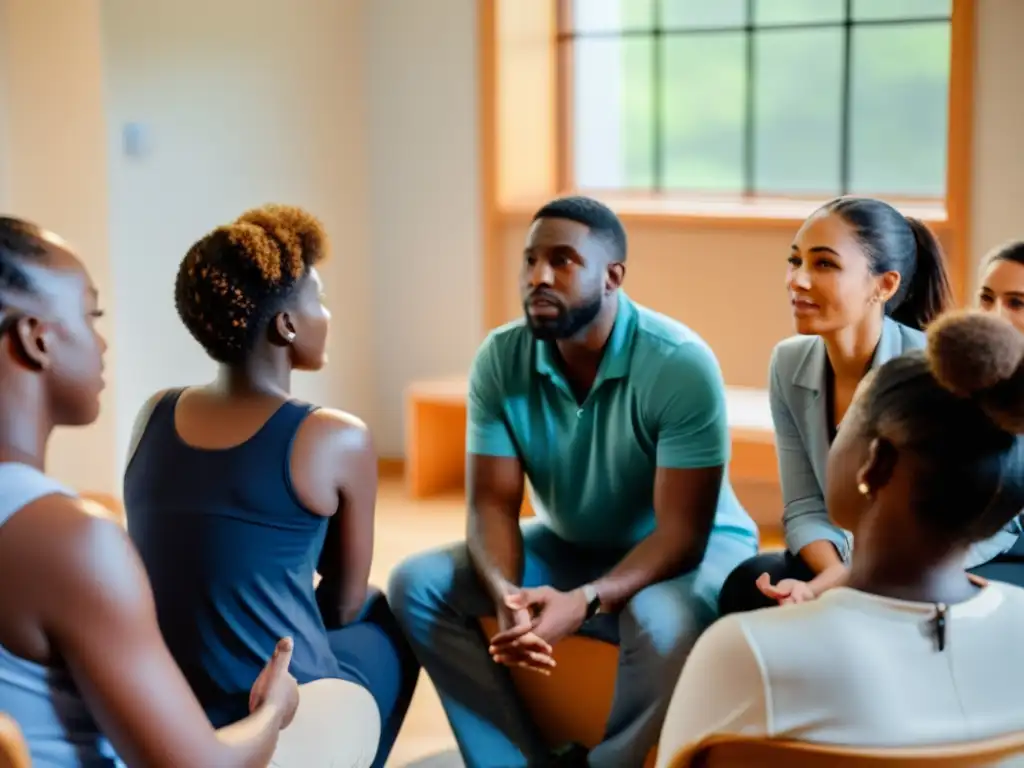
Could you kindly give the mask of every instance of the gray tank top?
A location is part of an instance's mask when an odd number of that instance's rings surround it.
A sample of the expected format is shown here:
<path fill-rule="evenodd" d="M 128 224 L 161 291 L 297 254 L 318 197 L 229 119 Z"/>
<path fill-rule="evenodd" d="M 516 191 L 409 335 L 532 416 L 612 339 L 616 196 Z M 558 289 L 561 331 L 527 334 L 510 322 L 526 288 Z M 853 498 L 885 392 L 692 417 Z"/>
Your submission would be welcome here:
<path fill-rule="evenodd" d="M 0 644 L 0 710 L 9 714 L 19 725 L 29 746 L 34 766 L 42 768 L 120 768 L 123 764 L 117 759 L 111 746 L 102 736 L 69 674 L 63 669 L 44 666 L 15 656 Z M 32 467 L 15 463 L 0 463 L 0 528 L 22 508 L 42 497 L 55 494 L 75 496 L 74 492 Z"/>

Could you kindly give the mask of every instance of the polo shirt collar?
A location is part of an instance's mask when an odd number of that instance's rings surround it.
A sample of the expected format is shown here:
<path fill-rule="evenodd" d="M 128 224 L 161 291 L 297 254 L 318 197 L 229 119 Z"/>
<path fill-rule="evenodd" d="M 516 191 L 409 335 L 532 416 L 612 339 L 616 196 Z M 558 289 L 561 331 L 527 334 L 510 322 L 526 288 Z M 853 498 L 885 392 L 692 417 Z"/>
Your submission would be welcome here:
<path fill-rule="evenodd" d="M 605 348 L 597 376 L 592 389 L 596 389 L 604 381 L 626 377 L 629 373 L 637 322 L 637 308 L 620 288 L 618 295 L 618 307 L 614 325 Z M 535 345 L 536 352 L 535 365 L 537 372 L 561 382 L 564 378 L 559 365 L 559 359 L 555 342 L 536 340 Z"/>

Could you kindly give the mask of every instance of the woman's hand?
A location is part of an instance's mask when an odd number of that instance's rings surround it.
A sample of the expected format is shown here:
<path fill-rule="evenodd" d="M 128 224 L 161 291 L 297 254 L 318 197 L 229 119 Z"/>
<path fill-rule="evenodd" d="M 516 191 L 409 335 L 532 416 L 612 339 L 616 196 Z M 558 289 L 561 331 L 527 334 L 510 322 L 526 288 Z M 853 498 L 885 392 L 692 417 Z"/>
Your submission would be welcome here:
<path fill-rule="evenodd" d="M 767 573 L 763 573 L 758 579 L 756 583 L 760 591 L 769 598 L 777 601 L 780 605 L 795 604 L 811 601 L 816 598 L 815 592 L 807 582 L 794 579 L 783 579 L 774 585 L 771 582 L 771 576 Z"/>
<path fill-rule="evenodd" d="M 281 714 L 281 730 L 285 728 L 292 722 L 299 703 L 299 695 L 297 681 L 288 671 L 293 651 L 293 641 L 289 636 L 278 641 L 273 654 L 251 688 L 249 704 L 250 713 L 254 713 L 260 706 L 267 704 L 277 709 Z"/>

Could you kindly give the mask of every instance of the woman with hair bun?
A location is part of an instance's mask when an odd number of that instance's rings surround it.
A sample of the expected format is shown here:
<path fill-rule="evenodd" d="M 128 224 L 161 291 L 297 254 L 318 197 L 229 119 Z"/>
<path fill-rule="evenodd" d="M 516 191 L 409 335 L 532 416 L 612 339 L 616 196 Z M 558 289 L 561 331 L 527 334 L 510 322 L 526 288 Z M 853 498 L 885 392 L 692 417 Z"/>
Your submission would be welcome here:
<path fill-rule="evenodd" d="M 769 392 L 784 505 L 783 517 L 786 551 L 761 553 L 740 564 L 727 579 L 719 596 L 721 614 L 813 599 L 844 581 L 853 543 L 852 535 L 830 521 L 824 492 L 828 452 L 863 376 L 892 358 L 925 346 L 924 328 L 953 302 L 941 246 L 926 225 L 878 199 L 842 196 L 827 203 L 811 215 L 796 234 L 788 256 L 787 288 L 798 335 L 780 342 L 771 354 Z M 971 569 L 1010 549 L 1022 530 L 1016 521 L 1009 521 L 1006 529 L 970 551 L 964 565 Z"/>
<path fill-rule="evenodd" d="M 686 664 L 669 709 L 659 749 L 659 765 L 667 765 L 676 751 L 716 732 L 851 745 L 890 746 L 939 745 L 1024 731 L 1024 666 L 1012 663 L 1024 643 L 1024 588 L 980 579 L 964 571 L 963 562 L 970 545 L 996 534 L 1024 505 L 1024 337 L 1004 319 L 974 311 L 945 316 L 928 328 L 927 349 L 890 360 L 864 379 L 828 455 L 826 505 L 835 523 L 855 533 L 857 544 L 846 585 L 833 588 L 813 602 L 726 616 L 700 637 Z"/>
<path fill-rule="evenodd" d="M 298 401 L 290 395 L 293 370 L 319 371 L 325 363 L 329 318 L 318 268 L 328 254 L 326 233 L 315 217 L 295 207 L 270 205 L 250 211 L 199 239 L 181 261 L 175 288 L 175 304 L 184 326 L 218 365 L 217 378 L 210 384 L 156 393 L 138 415 L 124 486 L 127 525 L 152 581 L 160 625 L 168 645 L 214 725 L 231 723 L 248 713 L 250 685 L 277 638 L 288 635 L 295 642 L 290 670 L 301 685 L 328 678 L 349 682 L 352 693 L 346 709 L 321 715 L 331 723 L 331 740 L 348 744 L 343 755 L 326 756 L 353 765 L 384 766 L 411 699 L 420 669 L 382 594 L 369 589 L 377 482 L 376 457 L 366 425 L 347 413 Z M 380 711 L 380 734 L 357 715 L 368 708 Z"/>

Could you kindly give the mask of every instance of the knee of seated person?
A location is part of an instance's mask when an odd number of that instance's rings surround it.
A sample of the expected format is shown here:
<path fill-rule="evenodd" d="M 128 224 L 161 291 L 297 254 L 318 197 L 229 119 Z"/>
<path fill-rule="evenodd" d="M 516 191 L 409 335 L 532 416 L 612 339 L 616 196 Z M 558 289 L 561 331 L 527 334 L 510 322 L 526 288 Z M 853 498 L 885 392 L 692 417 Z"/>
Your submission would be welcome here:
<path fill-rule="evenodd" d="M 698 597 L 665 582 L 643 590 L 635 595 L 625 606 L 619 616 L 620 639 L 623 646 L 627 646 L 636 651 L 649 650 L 659 656 L 668 659 L 674 656 L 684 658 L 701 632 L 714 620 L 713 608 L 704 604 Z"/>
<path fill-rule="evenodd" d="M 391 571 L 388 582 L 387 593 L 388 602 L 394 614 L 401 618 L 407 611 L 410 606 L 434 604 L 441 601 L 445 585 L 450 583 L 450 567 L 446 568 L 442 556 L 434 552 L 430 552 L 412 556 L 404 560 Z"/>

